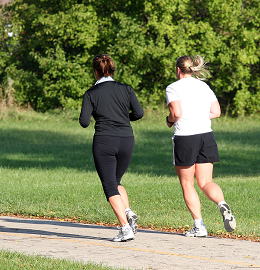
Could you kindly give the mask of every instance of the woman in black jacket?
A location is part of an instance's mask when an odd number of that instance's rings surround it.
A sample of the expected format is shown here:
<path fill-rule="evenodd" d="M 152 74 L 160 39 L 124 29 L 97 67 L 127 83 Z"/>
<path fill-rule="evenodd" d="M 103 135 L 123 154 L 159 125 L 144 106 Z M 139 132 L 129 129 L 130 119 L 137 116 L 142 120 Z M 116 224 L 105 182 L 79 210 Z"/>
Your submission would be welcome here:
<path fill-rule="evenodd" d="M 94 86 L 84 93 L 81 112 L 79 120 L 81 126 L 85 128 L 89 125 L 91 116 L 95 119 L 95 134 L 93 140 L 93 155 L 96 169 L 102 184 L 105 195 L 121 225 L 119 234 L 112 240 L 118 242 L 130 240 L 134 239 L 134 233 L 136 233 L 136 227 L 137 215 L 130 209 L 127 192 L 121 184 L 121 179 L 128 167 L 130 162 L 134 144 L 134 136 L 130 121 L 134 121 L 143 117 L 143 110 L 140 105 L 132 88 L 125 84 L 114 81 L 112 77 L 115 70 L 114 62 L 110 56 L 105 54 L 101 54 L 96 56 L 93 60 L 93 67 L 95 76 L 97 80 Z"/>

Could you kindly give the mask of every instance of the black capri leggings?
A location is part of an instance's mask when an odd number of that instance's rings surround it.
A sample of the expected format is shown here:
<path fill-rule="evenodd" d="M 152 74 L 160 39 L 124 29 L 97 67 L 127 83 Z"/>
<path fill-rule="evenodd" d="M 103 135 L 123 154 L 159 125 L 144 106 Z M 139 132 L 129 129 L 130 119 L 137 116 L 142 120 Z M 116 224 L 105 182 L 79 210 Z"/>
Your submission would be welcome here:
<path fill-rule="evenodd" d="M 121 178 L 127 169 L 130 163 L 134 144 L 134 136 L 128 137 L 106 136 L 101 135 L 99 136 L 94 136 L 93 140 L 93 144 L 92 148 L 95 166 L 100 179 L 102 183 L 103 189 L 107 200 L 112 196 L 116 195 L 120 195 L 118 191 L 118 185 L 120 185 Z"/>

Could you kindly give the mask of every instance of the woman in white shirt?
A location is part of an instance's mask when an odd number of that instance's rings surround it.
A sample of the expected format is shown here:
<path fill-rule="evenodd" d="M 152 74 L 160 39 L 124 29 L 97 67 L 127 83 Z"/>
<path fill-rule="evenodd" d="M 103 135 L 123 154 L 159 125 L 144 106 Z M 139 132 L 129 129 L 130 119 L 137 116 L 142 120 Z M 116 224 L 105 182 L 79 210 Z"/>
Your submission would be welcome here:
<path fill-rule="evenodd" d="M 219 103 L 214 93 L 206 83 L 202 81 L 208 74 L 205 64 L 202 57 L 198 56 L 193 57 L 189 56 L 182 56 L 177 59 L 176 66 L 176 75 L 179 80 L 171 84 L 166 89 L 167 104 L 170 112 L 166 119 L 168 127 L 174 126 L 175 129 L 173 139 L 173 160 L 182 189 L 185 202 L 194 220 L 194 227 L 184 235 L 192 237 L 207 237 L 207 230 L 202 219 L 200 201 L 197 193 L 194 187 L 194 175 L 200 189 L 205 193 L 208 198 L 217 204 L 222 215 L 225 229 L 229 232 L 233 231 L 236 226 L 235 218 L 231 212 L 229 205 L 225 202 L 223 193 L 221 189 L 212 179 L 213 167 L 213 163 L 219 161 L 217 147 L 211 127 L 211 119 L 219 117 L 221 112 Z"/>

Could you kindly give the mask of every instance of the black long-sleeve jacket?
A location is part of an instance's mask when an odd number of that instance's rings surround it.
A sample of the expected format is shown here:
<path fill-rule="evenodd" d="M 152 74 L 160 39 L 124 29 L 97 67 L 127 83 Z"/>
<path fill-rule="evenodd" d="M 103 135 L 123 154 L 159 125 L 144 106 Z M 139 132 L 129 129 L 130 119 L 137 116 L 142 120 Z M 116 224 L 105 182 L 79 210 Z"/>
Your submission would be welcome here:
<path fill-rule="evenodd" d="M 83 99 L 79 122 L 82 127 L 86 128 L 90 123 L 91 114 L 96 121 L 95 126 L 95 135 L 125 136 L 133 136 L 133 132 L 129 121 L 134 121 L 143 117 L 143 110 L 139 103 L 133 90 L 130 86 L 114 81 L 106 81 L 95 85 L 85 92 Z"/>

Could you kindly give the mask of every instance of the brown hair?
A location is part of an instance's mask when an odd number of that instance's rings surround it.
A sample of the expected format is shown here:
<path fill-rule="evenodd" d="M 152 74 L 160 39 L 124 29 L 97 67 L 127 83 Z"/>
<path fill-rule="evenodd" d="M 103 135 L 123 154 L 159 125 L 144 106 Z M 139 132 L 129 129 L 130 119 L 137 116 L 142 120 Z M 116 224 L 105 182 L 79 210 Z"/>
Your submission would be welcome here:
<path fill-rule="evenodd" d="M 109 55 L 105 54 L 101 54 L 96 56 L 95 56 L 93 60 L 93 67 L 94 71 L 96 71 L 99 76 L 100 77 L 106 76 L 105 77 L 113 75 L 115 70 L 115 64 L 113 60 Z"/>
<path fill-rule="evenodd" d="M 182 56 L 177 59 L 176 64 L 176 68 L 179 67 L 182 73 L 186 74 L 190 74 L 198 79 L 203 80 L 210 76 L 210 72 L 207 69 L 206 64 L 201 56 L 198 55 L 193 57 L 191 56 Z"/>

